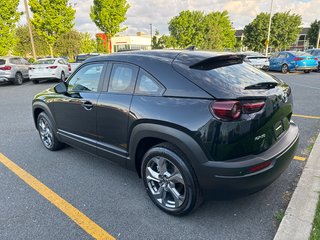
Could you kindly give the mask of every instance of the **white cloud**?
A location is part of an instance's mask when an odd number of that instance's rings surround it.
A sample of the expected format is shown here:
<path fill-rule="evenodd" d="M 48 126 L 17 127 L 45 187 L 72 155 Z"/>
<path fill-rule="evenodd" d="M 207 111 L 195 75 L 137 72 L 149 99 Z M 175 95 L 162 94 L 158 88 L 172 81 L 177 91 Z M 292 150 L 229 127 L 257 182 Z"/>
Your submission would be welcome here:
<path fill-rule="evenodd" d="M 200 10 L 206 12 L 227 10 L 235 28 L 241 28 L 252 21 L 259 12 L 269 12 L 271 0 L 128 0 L 130 7 L 127 13 L 127 20 L 122 24 L 129 28 L 122 34 L 134 34 L 140 30 L 148 34 L 150 33 L 150 24 L 152 24 L 154 30 L 157 29 L 163 34 L 168 33 L 168 23 L 172 17 L 177 16 L 181 10 Z M 320 19 L 320 0 L 282 0 L 280 1 L 274 1 L 274 12 L 290 11 L 301 15 L 303 20 L 303 25 L 308 26 L 316 19 Z M 90 13 L 90 7 L 93 3 L 93 0 L 70 0 L 76 10 L 75 26 L 79 31 L 92 33 L 92 35 L 100 31 L 91 20 L 89 15 Z M 24 11 L 22 0 L 18 11 Z M 23 24 L 26 22 L 24 15 L 19 23 Z"/>

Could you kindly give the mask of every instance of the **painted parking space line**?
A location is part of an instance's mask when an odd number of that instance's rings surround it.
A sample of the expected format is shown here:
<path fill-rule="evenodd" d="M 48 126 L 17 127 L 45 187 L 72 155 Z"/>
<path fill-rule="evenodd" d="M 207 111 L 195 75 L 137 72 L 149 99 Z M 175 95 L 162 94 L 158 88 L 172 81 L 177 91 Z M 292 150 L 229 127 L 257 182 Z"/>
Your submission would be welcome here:
<path fill-rule="evenodd" d="M 293 159 L 296 160 L 301 161 L 305 161 L 306 159 L 306 157 L 296 156 L 295 155 Z"/>
<path fill-rule="evenodd" d="M 89 234 L 96 239 L 111 240 L 115 240 L 115 238 L 108 233 L 102 228 L 97 224 L 76 208 L 53 191 L 37 179 L 10 160 L 1 153 L 0 154 L 0 163 L 1 163 L 14 173 L 28 185 L 49 201 L 49 202 L 55 206 L 65 214 L 85 231 Z"/>
<path fill-rule="evenodd" d="M 297 117 L 305 118 L 314 119 L 320 119 L 320 116 L 312 116 L 306 115 L 296 114 L 292 114 L 292 116 Z"/>

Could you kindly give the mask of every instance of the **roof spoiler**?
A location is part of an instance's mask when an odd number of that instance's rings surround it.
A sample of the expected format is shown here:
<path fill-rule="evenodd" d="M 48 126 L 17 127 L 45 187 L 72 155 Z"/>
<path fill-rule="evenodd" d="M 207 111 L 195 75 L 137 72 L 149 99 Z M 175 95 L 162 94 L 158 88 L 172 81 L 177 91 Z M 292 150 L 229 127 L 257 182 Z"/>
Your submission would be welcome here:
<path fill-rule="evenodd" d="M 190 66 L 191 69 L 204 70 L 211 70 L 217 68 L 243 63 L 243 61 L 245 57 L 245 55 L 239 54 L 229 54 L 227 55 L 222 55 L 208 58 Z"/>

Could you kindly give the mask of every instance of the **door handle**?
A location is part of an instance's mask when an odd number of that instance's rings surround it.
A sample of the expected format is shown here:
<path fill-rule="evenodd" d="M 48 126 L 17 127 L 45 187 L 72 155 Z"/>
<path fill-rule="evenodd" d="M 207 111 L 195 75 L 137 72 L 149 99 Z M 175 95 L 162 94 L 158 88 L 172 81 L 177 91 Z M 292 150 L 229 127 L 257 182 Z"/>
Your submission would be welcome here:
<path fill-rule="evenodd" d="M 93 108 L 93 104 L 89 101 L 85 101 L 81 104 L 84 109 L 89 111 L 90 110 Z"/>

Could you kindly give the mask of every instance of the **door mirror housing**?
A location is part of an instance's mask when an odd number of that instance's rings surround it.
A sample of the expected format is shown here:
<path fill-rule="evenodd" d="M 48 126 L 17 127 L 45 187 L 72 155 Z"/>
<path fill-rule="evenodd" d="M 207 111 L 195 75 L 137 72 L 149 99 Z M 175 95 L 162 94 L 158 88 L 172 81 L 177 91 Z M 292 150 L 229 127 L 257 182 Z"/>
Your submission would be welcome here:
<path fill-rule="evenodd" d="M 66 94 L 68 89 L 68 84 L 65 82 L 61 82 L 55 86 L 54 89 L 56 93 L 61 94 Z"/>

